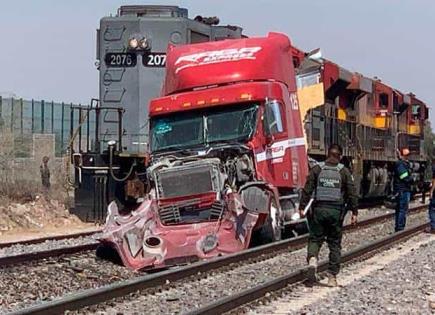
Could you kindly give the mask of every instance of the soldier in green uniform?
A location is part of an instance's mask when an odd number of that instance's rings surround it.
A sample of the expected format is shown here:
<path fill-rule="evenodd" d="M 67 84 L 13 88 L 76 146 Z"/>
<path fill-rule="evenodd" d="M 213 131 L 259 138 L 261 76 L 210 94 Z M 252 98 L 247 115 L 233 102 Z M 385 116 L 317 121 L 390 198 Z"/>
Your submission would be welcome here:
<path fill-rule="evenodd" d="M 312 207 L 310 211 L 307 215 L 308 224 L 310 232 L 309 235 L 307 259 L 309 266 L 309 279 L 312 283 L 317 281 L 317 269 L 318 255 L 323 242 L 326 238 L 329 250 L 328 286 L 337 286 L 336 276 L 340 271 L 341 248 L 343 220 L 347 210 L 352 211 L 351 223 L 356 225 L 357 219 L 357 208 L 358 198 L 355 188 L 353 178 L 349 170 L 340 162 L 342 154 L 342 148 L 336 144 L 332 144 L 328 151 L 328 156 L 325 162 L 320 163 L 312 168 L 309 173 L 305 186 L 302 191 L 299 209 L 300 216 L 304 217 L 304 209 L 313 197 Z"/>

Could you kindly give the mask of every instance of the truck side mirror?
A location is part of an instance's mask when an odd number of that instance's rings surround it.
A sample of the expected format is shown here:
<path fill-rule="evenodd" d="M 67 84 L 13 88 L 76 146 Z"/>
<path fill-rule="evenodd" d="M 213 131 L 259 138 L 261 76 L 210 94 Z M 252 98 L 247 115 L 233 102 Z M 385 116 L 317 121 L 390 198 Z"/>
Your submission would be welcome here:
<path fill-rule="evenodd" d="M 263 124 L 264 134 L 266 139 L 266 143 L 268 144 L 273 140 L 273 136 L 271 130 L 269 121 L 270 119 L 270 117 L 268 117 L 267 110 L 263 116 Z"/>
<path fill-rule="evenodd" d="M 276 100 L 267 100 L 265 104 L 265 112 L 263 122 L 264 129 L 267 145 L 274 141 L 274 133 L 278 133 L 283 131 L 282 118 L 281 120 L 280 103 Z"/>

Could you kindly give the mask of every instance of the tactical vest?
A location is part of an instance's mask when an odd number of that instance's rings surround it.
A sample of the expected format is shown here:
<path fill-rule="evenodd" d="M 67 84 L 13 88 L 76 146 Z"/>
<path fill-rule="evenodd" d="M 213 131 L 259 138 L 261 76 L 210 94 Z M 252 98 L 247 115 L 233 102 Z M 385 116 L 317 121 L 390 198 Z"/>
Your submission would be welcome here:
<path fill-rule="evenodd" d="M 343 199 L 341 187 L 342 187 L 342 179 L 340 173 L 344 166 L 343 164 L 339 164 L 335 166 L 329 166 L 322 162 L 319 165 L 321 169 L 317 179 L 316 196 L 315 200 L 317 201 L 324 202 L 343 203 Z"/>

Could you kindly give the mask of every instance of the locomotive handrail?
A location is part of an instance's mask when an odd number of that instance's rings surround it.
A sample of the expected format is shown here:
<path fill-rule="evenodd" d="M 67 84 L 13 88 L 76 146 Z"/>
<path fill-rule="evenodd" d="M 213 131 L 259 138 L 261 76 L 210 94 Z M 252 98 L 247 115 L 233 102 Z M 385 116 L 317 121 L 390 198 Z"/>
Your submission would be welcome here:
<path fill-rule="evenodd" d="M 95 151 L 99 152 L 101 148 L 100 147 L 99 131 L 100 121 L 100 116 L 101 110 L 116 110 L 118 113 L 118 148 L 119 152 L 122 152 L 122 137 L 123 133 L 122 126 L 122 117 L 125 111 L 126 110 L 122 107 L 111 107 L 106 106 L 102 107 L 98 107 L 94 108 L 96 114 L 95 139 Z"/>

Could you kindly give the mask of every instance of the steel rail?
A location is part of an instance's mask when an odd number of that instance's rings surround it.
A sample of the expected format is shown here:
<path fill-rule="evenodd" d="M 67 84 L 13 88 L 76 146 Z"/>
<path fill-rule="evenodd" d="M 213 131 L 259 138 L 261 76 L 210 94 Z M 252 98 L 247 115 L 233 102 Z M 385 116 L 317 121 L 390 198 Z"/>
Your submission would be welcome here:
<path fill-rule="evenodd" d="M 391 212 L 389 213 L 388 213 L 376 216 L 370 217 L 361 221 L 355 226 L 349 225 L 345 225 L 344 228 L 345 231 L 351 229 L 356 228 L 360 228 L 366 226 L 382 221 L 387 220 L 394 217 L 395 216 L 395 212 Z M 408 215 L 411 214 L 417 213 L 421 211 L 426 210 L 429 204 L 422 204 L 408 209 Z"/>
<path fill-rule="evenodd" d="M 98 241 L 83 245 L 74 245 L 39 251 L 0 257 L 0 267 L 13 264 L 29 262 L 30 261 L 70 254 L 78 253 L 83 251 L 94 250 L 98 247 L 99 243 L 97 242 Z M 100 232 L 101 230 L 77 233 L 74 234 L 40 238 L 23 241 L 0 244 L 0 248 L 18 244 L 27 245 L 40 243 L 49 240 L 60 240 L 70 238 L 75 238 L 92 235 L 92 234 Z M 275 246 L 269 249 L 264 247 L 265 254 L 278 250 L 287 248 L 290 246 L 293 248 L 303 245 L 307 240 L 307 235 L 299 236 L 301 237 L 289 239 L 275 243 Z M 395 214 L 393 213 L 388 213 L 386 214 L 372 217 L 359 222 L 356 226 L 347 225 L 343 227 L 345 231 L 363 227 L 381 221 L 389 219 Z M 409 209 L 409 213 L 413 213 L 425 209 L 428 205 L 420 205 Z"/>
<path fill-rule="evenodd" d="M 68 255 L 86 251 L 95 250 L 98 246 L 100 242 L 92 242 L 92 243 L 76 245 L 68 246 L 52 249 L 32 252 L 19 254 L 0 257 L 0 267 L 2 267 L 15 264 L 28 262 L 47 258 L 56 257 L 63 255 Z"/>
<path fill-rule="evenodd" d="M 306 244 L 308 237 L 306 234 L 298 237 L 277 242 L 253 248 L 237 253 L 215 258 L 208 261 L 203 261 L 195 263 L 179 268 L 146 275 L 123 281 L 118 282 L 95 289 L 90 289 L 75 293 L 69 294 L 54 300 L 12 312 L 11 315 L 36 314 L 59 314 L 69 310 L 76 310 L 88 306 L 104 302 L 113 298 L 124 296 L 136 291 L 154 287 L 195 275 L 199 273 L 203 273 L 229 265 L 233 263 L 237 263 L 267 254 L 286 249 L 296 249 Z M 391 218 L 395 215 L 393 213 L 377 216 L 361 221 L 356 225 L 346 225 L 345 230 L 350 231 Z M 413 212 L 426 208 L 427 204 L 409 209 Z"/>
<path fill-rule="evenodd" d="M 62 240 L 72 238 L 72 239 L 82 237 L 89 236 L 102 231 L 100 230 L 102 229 L 96 229 L 96 230 L 84 232 L 80 232 L 71 234 L 67 234 L 51 236 L 36 238 L 19 241 L 6 242 L 0 243 L 0 249 L 2 248 L 9 247 L 15 245 L 30 245 L 42 243 L 46 241 L 51 241 Z"/>
<path fill-rule="evenodd" d="M 250 303 L 260 298 L 264 297 L 267 293 L 285 288 L 286 286 L 300 282 L 306 279 L 308 268 L 304 267 L 296 271 L 280 277 L 273 279 L 262 284 L 242 291 L 234 295 L 226 297 L 192 311 L 184 314 L 189 315 L 206 315 L 221 314 L 236 309 L 245 304 Z M 345 263 L 392 244 L 422 231 L 428 226 L 428 222 L 402 231 L 364 245 L 358 247 L 347 252 L 342 255 L 342 262 Z M 328 264 L 328 260 L 322 260 L 318 266 L 318 271 L 321 272 L 327 270 Z"/>

